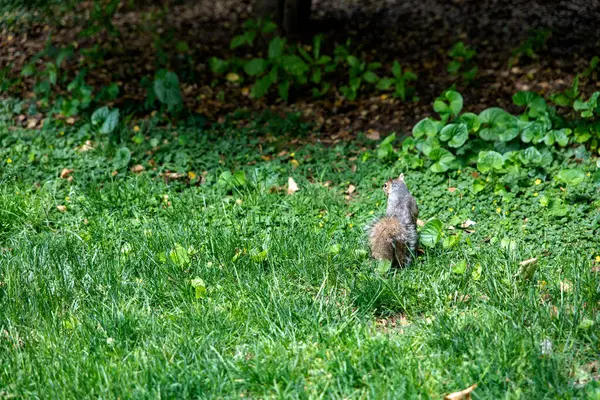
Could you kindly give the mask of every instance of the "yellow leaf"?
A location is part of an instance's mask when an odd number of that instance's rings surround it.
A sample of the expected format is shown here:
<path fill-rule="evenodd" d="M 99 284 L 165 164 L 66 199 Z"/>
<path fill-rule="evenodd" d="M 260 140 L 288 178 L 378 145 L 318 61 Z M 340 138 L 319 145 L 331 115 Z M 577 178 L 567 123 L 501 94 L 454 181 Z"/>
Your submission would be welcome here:
<path fill-rule="evenodd" d="M 57 205 L 56 207 L 58 211 L 62 212 L 66 212 L 67 210 L 66 206 L 62 205 Z"/>
<path fill-rule="evenodd" d="M 196 178 L 196 174 L 194 172 L 190 171 L 189 170 L 188 175 L 187 173 L 189 179 L 192 180 Z"/>
<path fill-rule="evenodd" d="M 235 82 L 239 80 L 240 78 L 238 74 L 231 72 L 226 75 L 226 80 L 230 82 Z"/>
<path fill-rule="evenodd" d="M 477 384 L 473 384 L 472 386 L 461 391 L 456 392 L 449 394 L 444 397 L 444 400 L 467 400 L 471 398 L 471 393 L 477 386 Z"/>
<path fill-rule="evenodd" d="M 298 185 L 296 183 L 292 177 L 289 177 L 288 180 L 288 187 L 287 191 L 288 195 L 291 195 L 298 191 L 299 189 Z"/>
<path fill-rule="evenodd" d="M 293 159 L 291 160 L 290 161 L 290 165 L 291 163 L 294 169 L 298 167 L 299 166 L 299 162 L 297 160 Z"/>
<path fill-rule="evenodd" d="M 137 132 L 136 133 L 140 131 L 140 130 L 139 126 L 135 125 L 133 128 L 133 132 Z"/>

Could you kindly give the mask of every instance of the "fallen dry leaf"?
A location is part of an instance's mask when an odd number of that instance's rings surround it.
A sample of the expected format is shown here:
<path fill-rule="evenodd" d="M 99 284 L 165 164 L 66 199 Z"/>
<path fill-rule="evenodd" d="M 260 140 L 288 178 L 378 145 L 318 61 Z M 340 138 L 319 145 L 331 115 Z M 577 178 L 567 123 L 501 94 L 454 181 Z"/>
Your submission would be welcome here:
<path fill-rule="evenodd" d="M 448 187 L 448 191 L 451 193 L 455 192 L 457 189 L 456 187 Z"/>
<path fill-rule="evenodd" d="M 299 190 L 299 188 L 296 183 L 292 177 L 289 177 L 288 180 L 288 186 L 287 193 L 288 195 L 292 195 L 293 194 Z"/>
<path fill-rule="evenodd" d="M 56 207 L 58 211 L 62 212 L 66 212 L 67 210 L 66 206 L 62 205 L 57 205 Z"/>
<path fill-rule="evenodd" d="M 131 172 L 135 173 L 139 173 L 143 171 L 144 171 L 145 168 L 141 164 L 137 164 L 130 168 Z"/>
<path fill-rule="evenodd" d="M 75 123 L 75 119 L 76 118 L 70 117 L 66 119 L 66 123 L 70 125 L 73 125 Z"/>
<path fill-rule="evenodd" d="M 526 266 L 537 263 L 538 259 L 537 257 L 535 258 L 533 258 L 522 261 L 518 264 L 521 266 Z"/>
<path fill-rule="evenodd" d="M 476 225 L 476 222 L 469 219 L 466 220 L 466 221 L 461 224 L 461 228 L 468 228 L 474 225 Z"/>
<path fill-rule="evenodd" d="M 347 193 L 350 195 L 355 192 L 356 188 L 356 186 L 352 184 L 351 184 L 348 186 Z"/>
<path fill-rule="evenodd" d="M 379 140 L 381 136 L 379 132 L 375 130 L 371 129 L 370 128 L 367 132 L 366 137 L 371 140 Z"/>
<path fill-rule="evenodd" d="M 291 160 L 290 161 L 290 165 L 291 163 L 294 169 L 298 167 L 299 166 L 299 162 L 297 160 L 293 159 Z"/>
<path fill-rule="evenodd" d="M 93 149 L 92 143 L 91 140 L 87 140 L 83 145 L 78 148 L 78 151 L 81 152 L 85 152 Z"/>
<path fill-rule="evenodd" d="M 27 128 L 30 129 L 34 129 L 37 125 L 38 121 L 35 119 L 29 119 L 27 122 Z"/>
<path fill-rule="evenodd" d="M 564 292 L 568 292 L 570 291 L 572 287 L 572 283 L 570 281 L 566 280 L 562 281 L 561 281 L 559 285 L 560 287 L 560 291 L 564 293 Z"/>
<path fill-rule="evenodd" d="M 74 171 L 73 169 L 69 169 L 65 168 L 61 171 L 60 176 L 60 178 L 63 179 L 65 179 L 69 177 Z"/>
<path fill-rule="evenodd" d="M 456 392 L 449 394 L 444 397 L 444 400 L 467 400 L 471 398 L 471 393 L 477 386 L 477 384 L 473 384 L 472 386 L 461 391 Z"/>
<path fill-rule="evenodd" d="M 417 219 L 417 224 L 419 227 L 423 227 L 425 224 L 426 223 L 422 220 L 421 219 Z"/>

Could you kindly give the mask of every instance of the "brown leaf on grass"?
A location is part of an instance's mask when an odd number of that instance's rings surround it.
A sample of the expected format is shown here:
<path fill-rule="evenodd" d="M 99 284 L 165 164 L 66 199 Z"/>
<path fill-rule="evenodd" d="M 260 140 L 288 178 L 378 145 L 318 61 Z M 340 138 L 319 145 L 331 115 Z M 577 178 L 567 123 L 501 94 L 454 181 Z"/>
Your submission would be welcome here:
<path fill-rule="evenodd" d="M 520 262 L 519 265 L 523 267 L 526 266 L 537 263 L 538 259 L 537 257 L 529 259 Z"/>
<path fill-rule="evenodd" d="M 141 164 L 137 164 L 130 168 L 131 172 L 135 173 L 139 173 L 143 171 L 144 171 L 145 168 Z"/>
<path fill-rule="evenodd" d="M 600 264 L 598 265 L 597 265 L 591 268 L 591 271 L 596 273 L 600 273 Z"/>
<path fill-rule="evenodd" d="M 353 194 L 356 190 L 356 186 L 352 184 L 351 183 L 348 187 L 347 192 L 349 195 Z"/>
<path fill-rule="evenodd" d="M 448 187 L 448 191 L 451 193 L 455 192 L 457 189 L 456 187 Z"/>
<path fill-rule="evenodd" d="M 566 280 L 560 282 L 559 286 L 562 293 L 569 292 L 570 292 L 572 288 L 572 284 L 570 281 Z"/>
<path fill-rule="evenodd" d="M 62 205 L 57 205 L 56 207 L 58 211 L 62 212 L 66 212 L 67 210 L 66 206 Z"/>
<path fill-rule="evenodd" d="M 27 129 L 33 129 L 37 126 L 38 122 L 36 119 L 32 118 L 27 120 Z"/>
<path fill-rule="evenodd" d="M 461 224 L 461 228 L 465 229 L 470 227 L 477 224 L 476 223 L 476 222 L 469 219 L 468 219 Z"/>
<path fill-rule="evenodd" d="M 444 396 L 444 400 L 467 400 L 471 398 L 471 393 L 477 386 L 477 384 L 473 384 L 472 386 L 461 391 L 455 392 Z"/>
<path fill-rule="evenodd" d="M 89 140 L 87 140 L 83 145 L 78 148 L 78 151 L 81 152 L 85 152 L 93 149 L 93 146 L 91 141 Z"/>
<path fill-rule="evenodd" d="M 171 172 L 166 172 L 161 175 L 168 179 L 172 179 L 174 180 L 182 178 L 186 176 L 188 176 L 187 175 L 183 173 Z"/>
<path fill-rule="evenodd" d="M 425 223 L 423 220 L 419 219 L 417 219 L 417 226 L 422 227 L 426 224 Z"/>
<path fill-rule="evenodd" d="M 381 136 L 379 132 L 375 130 L 371 129 L 370 128 L 367 132 L 366 137 L 371 140 L 379 140 Z"/>
<path fill-rule="evenodd" d="M 66 119 L 66 123 L 69 125 L 73 125 L 75 122 L 75 118 L 71 117 L 70 117 Z"/>
<path fill-rule="evenodd" d="M 70 176 L 74 171 L 73 169 L 69 169 L 65 168 L 61 171 L 60 176 L 61 179 L 66 179 L 70 177 Z"/>
<path fill-rule="evenodd" d="M 290 195 L 291 195 L 298 191 L 299 189 L 298 185 L 296 183 L 292 177 L 289 177 L 288 179 L 288 183 L 287 194 Z"/>

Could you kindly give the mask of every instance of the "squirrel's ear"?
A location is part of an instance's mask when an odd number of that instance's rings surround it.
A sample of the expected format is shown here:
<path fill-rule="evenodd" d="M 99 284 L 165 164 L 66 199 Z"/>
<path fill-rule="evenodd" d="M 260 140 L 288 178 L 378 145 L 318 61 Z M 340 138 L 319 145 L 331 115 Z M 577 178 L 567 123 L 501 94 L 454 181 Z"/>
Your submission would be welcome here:
<path fill-rule="evenodd" d="M 404 182 L 404 175 L 405 174 L 401 173 L 398 179 L 402 182 Z"/>

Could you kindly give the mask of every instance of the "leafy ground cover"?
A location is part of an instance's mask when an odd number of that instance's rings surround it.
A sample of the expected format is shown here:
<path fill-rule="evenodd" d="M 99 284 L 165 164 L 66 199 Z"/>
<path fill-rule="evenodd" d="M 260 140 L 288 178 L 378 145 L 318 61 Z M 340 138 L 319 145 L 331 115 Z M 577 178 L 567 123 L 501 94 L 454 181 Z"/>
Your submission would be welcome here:
<path fill-rule="evenodd" d="M 565 150 L 551 149 L 554 161 L 544 169 L 525 167 L 516 185 L 504 185 L 501 176 L 468 166 L 439 173 L 428 165 L 408 166 L 403 153 L 391 164 L 388 155 L 399 147 L 392 139 L 379 143 L 361 134 L 356 140 L 327 146 L 306 138 L 309 127 L 298 119 L 266 114 L 252 119 L 242 113 L 210 127 L 158 128 L 152 118 L 115 140 L 70 125 L 33 131 L 13 126 L 12 112 L 4 112 L 0 143 L 0 397 L 94 397 L 407 398 L 438 397 L 477 383 L 474 398 L 599 398 L 600 234 L 599 172 L 596 160 L 582 145 L 572 144 Z M 411 267 L 394 273 L 368 259 L 363 227 L 385 209 L 381 182 L 403 170 L 419 204 L 427 235 L 420 256 Z M 559 179 L 560 171 L 575 169 L 584 173 L 567 181 Z"/>
<path fill-rule="evenodd" d="M 37 100 L 36 106 L 22 112 L 21 125 L 36 129 L 48 115 L 48 104 L 56 104 L 65 118 L 79 118 L 108 103 L 130 114 L 145 115 L 174 104 L 213 122 L 242 107 L 262 111 L 266 109 L 299 112 L 316 123 L 317 131 L 327 135 L 352 135 L 357 131 L 371 129 L 381 132 L 408 131 L 419 120 L 431 113 L 430 103 L 444 90 L 455 85 L 477 112 L 493 106 L 510 109 L 514 92 L 528 89 L 547 95 L 568 89 L 577 75 L 587 71 L 580 83 L 586 98 L 598 88 L 598 45 L 600 38 L 595 23 L 600 15 L 600 7 L 592 1 L 566 5 L 543 1 L 529 2 L 499 1 L 461 2 L 402 0 L 383 3 L 377 1 L 345 2 L 321 0 L 316 3 L 311 24 L 301 37 L 287 40 L 292 47 L 280 49 L 269 57 L 268 44 L 272 37 L 262 39 L 248 19 L 253 17 L 253 1 L 220 0 L 215 2 L 173 1 L 163 2 L 110 0 L 45 2 L 14 0 L 0 4 L 0 93 Z M 157 100 L 154 88 L 163 88 L 180 84 L 178 94 Z M 233 64 L 229 78 L 210 62 L 215 57 Z M 322 34 L 320 57 L 315 57 L 315 36 Z M 282 55 L 299 54 L 305 62 L 292 62 Z M 258 60 L 246 68 L 239 61 Z M 270 73 L 262 75 L 267 65 Z"/>

